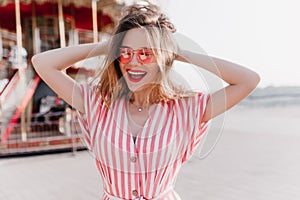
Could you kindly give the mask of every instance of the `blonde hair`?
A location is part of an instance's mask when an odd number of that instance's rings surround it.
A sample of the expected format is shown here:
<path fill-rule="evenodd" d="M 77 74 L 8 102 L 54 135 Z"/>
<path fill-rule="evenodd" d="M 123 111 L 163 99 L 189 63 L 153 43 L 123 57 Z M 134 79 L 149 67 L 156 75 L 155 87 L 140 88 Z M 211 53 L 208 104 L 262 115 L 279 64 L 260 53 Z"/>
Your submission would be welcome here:
<path fill-rule="evenodd" d="M 160 12 L 159 8 L 156 6 L 151 4 L 145 5 L 136 5 L 138 4 L 127 7 L 124 11 L 124 16 L 119 22 L 114 34 L 110 41 L 107 55 L 104 62 L 104 67 L 97 72 L 93 81 L 97 86 L 97 95 L 101 96 L 108 107 L 113 101 L 123 96 L 129 96 L 130 91 L 122 75 L 117 58 L 118 50 L 121 45 L 127 31 L 136 28 L 141 28 L 147 31 L 147 39 L 152 47 L 159 47 L 158 51 L 155 51 L 155 56 L 160 69 L 159 75 L 157 79 L 158 83 L 150 86 L 151 90 L 148 101 L 150 103 L 157 103 L 161 101 L 167 101 L 175 99 L 182 96 L 186 96 L 186 92 L 180 88 L 175 86 L 169 78 L 168 74 L 174 62 L 177 50 L 177 46 L 172 34 L 176 31 L 174 26 L 164 14 Z"/>

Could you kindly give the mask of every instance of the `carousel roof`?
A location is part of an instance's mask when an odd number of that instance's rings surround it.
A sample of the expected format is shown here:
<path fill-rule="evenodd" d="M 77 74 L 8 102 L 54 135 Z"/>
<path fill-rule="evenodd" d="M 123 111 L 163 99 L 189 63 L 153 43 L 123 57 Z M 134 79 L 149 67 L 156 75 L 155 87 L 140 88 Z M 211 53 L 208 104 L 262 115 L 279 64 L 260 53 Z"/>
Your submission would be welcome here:
<path fill-rule="evenodd" d="M 92 4 L 92 0 L 62 0 L 63 8 L 63 12 L 66 17 L 73 17 L 75 21 L 75 27 L 81 29 L 92 30 L 92 13 L 91 8 Z M 57 15 L 58 11 L 57 12 L 58 7 L 57 5 L 58 0 L 20 0 L 20 11 L 22 19 L 28 18 L 32 16 L 32 7 L 34 2 L 36 6 L 36 16 L 43 16 L 48 15 L 53 16 Z M 98 27 L 100 28 L 105 26 L 114 22 L 122 6 L 114 0 L 102 0 L 97 2 L 98 16 Z M 4 28 L 15 32 L 15 0 L 0 0 L 0 28 Z"/>
<path fill-rule="evenodd" d="M 86 7 L 91 8 L 91 2 L 94 0 L 62 0 L 63 7 L 64 6 L 74 5 L 76 7 Z M 39 5 L 46 3 L 57 3 L 57 0 L 19 0 L 21 4 L 26 5 L 28 5 L 34 3 L 41 4 Z M 0 6 L 7 6 L 9 4 L 14 4 L 15 2 L 15 0 L 4 0 L 0 1 Z M 112 2 L 111 0 L 107 1 L 108 0 L 103 0 L 106 2 Z"/>

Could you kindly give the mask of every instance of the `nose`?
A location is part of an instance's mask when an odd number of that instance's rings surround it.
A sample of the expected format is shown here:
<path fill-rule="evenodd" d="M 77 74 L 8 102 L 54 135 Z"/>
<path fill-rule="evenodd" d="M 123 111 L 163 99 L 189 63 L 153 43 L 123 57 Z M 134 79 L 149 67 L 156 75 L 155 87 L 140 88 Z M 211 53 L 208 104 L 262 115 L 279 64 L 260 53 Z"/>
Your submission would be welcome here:
<path fill-rule="evenodd" d="M 137 57 L 137 53 L 135 52 L 133 52 L 132 58 L 130 62 L 130 64 L 140 64 L 140 63 Z"/>
<path fill-rule="evenodd" d="M 141 64 L 143 63 L 139 60 L 138 56 L 139 56 L 137 51 L 134 51 L 132 57 L 130 61 L 130 64 Z"/>

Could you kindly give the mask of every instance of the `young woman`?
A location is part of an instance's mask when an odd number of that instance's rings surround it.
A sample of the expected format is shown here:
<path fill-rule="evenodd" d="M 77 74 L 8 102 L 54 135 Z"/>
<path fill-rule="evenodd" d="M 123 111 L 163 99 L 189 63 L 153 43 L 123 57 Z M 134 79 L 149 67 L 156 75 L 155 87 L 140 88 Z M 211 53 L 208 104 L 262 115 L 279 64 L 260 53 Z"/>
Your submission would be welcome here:
<path fill-rule="evenodd" d="M 110 41 L 97 44 L 87 44 L 51 50 L 34 56 L 32 62 L 37 72 L 48 85 L 62 98 L 77 110 L 82 131 L 89 150 L 94 154 L 104 187 L 103 199 L 181 199 L 173 188 L 180 166 L 190 158 L 197 147 L 207 127 L 207 122 L 211 119 L 227 110 L 245 98 L 257 85 L 260 79 L 256 73 L 239 65 L 217 58 L 211 58 L 179 48 L 173 36 L 175 29 L 173 25 L 164 14 L 163 15 L 155 5 L 135 5 L 128 7 L 115 32 Z M 211 72 L 229 84 L 222 89 L 211 94 L 187 91 L 179 88 L 171 81 L 169 74 L 174 60 L 188 62 Z M 92 83 L 80 84 L 65 74 L 64 70 L 76 62 L 92 56 L 106 55 L 106 60 Z M 209 64 L 208 59 L 212 59 L 215 65 Z"/>

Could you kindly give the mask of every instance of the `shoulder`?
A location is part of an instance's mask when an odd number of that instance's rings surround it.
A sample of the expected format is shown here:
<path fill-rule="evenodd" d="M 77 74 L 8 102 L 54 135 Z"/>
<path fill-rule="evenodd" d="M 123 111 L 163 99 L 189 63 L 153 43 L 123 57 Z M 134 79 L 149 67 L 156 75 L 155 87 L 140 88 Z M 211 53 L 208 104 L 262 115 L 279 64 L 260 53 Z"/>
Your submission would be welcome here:
<path fill-rule="evenodd" d="M 97 85 L 87 82 L 81 82 L 83 83 L 78 83 L 78 85 L 80 89 L 83 96 L 91 96 L 89 97 L 97 96 L 98 92 L 98 90 Z"/>
<path fill-rule="evenodd" d="M 84 82 L 82 83 L 78 83 L 78 85 L 80 89 L 82 98 L 85 105 L 85 106 L 90 105 L 88 106 L 93 106 L 100 103 L 101 104 L 103 103 L 103 99 L 102 96 L 101 96 L 98 88 L 97 85 L 88 82 Z"/>
<path fill-rule="evenodd" d="M 94 90 L 98 87 L 96 85 L 89 82 L 79 82 L 78 84 L 82 90 L 90 91 L 93 90 Z"/>
<path fill-rule="evenodd" d="M 178 98 L 177 99 L 176 101 L 180 102 L 191 103 L 195 101 L 201 101 L 206 100 L 208 99 L 210 95 L 209 93 L 197 92 L 191 92 L 191 93 L 183 95 Z"/>
<path fill-rule="evenodd" d="M 196 92 L 192 94 L 184 97 L 178 98 L 175 102 L 175 108 L 177 105 L 178 109 L 177 110 L 182 112 L 185 115 L 189 115 L 197 117 L 201 117 L 204 113 L 206 109 L 208 101 L 209 101 L 210 95 L 209 93 L 197 92 Z"/>
<path fill-rule="evenodd" d="M 181 110 L 182 112 L 186 112 L 198 110 L 200 108 L 201 110 L 205 109 L 206 104 L 211 94 L 199 92 L 194 92 L 187 95 L 182 95 L 173 99 L 174 100 L 169 100 L 161 104 L 164 106 L 167 106 L 173 109 L 177 110 Z"/>

